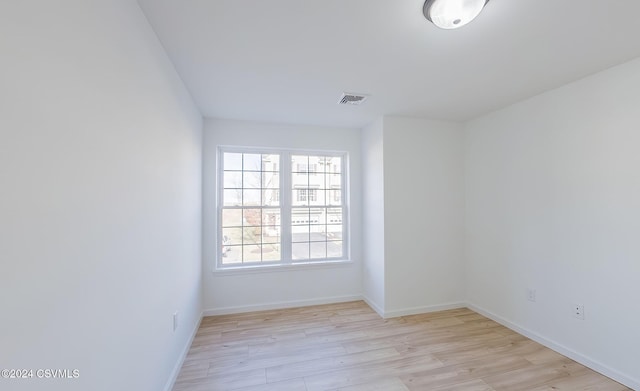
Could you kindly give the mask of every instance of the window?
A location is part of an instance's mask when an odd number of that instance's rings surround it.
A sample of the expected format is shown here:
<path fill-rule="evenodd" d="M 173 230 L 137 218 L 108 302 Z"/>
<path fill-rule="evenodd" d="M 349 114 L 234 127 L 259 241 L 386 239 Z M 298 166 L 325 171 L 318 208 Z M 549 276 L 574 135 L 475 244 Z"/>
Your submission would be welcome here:
<path fill-rule="evenodd" d="M 344 197 L 346 187 L 345 154 L 321 153 L 301 153 L 289 151 L 267 151 L 231 148 L 219 148 L 219 176 L 220 190 L 218 200 L 218 219 L 219 235 L 218 268 L 269 265 L 284 265 L 302 263 L 344 260 L 347 256 L 347 206 Z"/>

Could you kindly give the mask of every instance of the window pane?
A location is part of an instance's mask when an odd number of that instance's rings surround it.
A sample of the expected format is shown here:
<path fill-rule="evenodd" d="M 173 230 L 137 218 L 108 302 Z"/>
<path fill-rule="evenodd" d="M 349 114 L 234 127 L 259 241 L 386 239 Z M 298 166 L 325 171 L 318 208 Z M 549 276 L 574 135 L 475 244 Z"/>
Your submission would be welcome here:
<path fill-rule="evenodd" d="M 325 190 L 323 189 L 309 189 L 309 204 L 311 205 L 315 205 L 320 206 L 325 205 Z"/>
<path fill-rule="evenodd" d="M 327 253 L 326 248 L 327 243 L 325 242 L 313 242 L 311 243 L 310 244 L 310 256 L 312 259 L 325 258 Z"/>
<path fill-rule="evenodd" d="M 223 164 L 224 170 L 242 170 L 242 154 L 240 153 L 224 153 Z"/>
<path fill-rule="evenodd" d="M 242 228 L 223 228 L 222 232 L 223 234 L 222 239 L 223 237 L 223 245 L 238 245 L 242 244 Z"/>
<path fill-rule="evenodd" d="M 297 226 L 293 226 L 291 229 L 292 233 L 292 242 L 304 242 L 309 241 L 309 225 L 301 225 Z"/>
<path fill-rule="evenodd" d="M 261 188 L 261 173 L 259 172 L 247 172 L 245 171 L 243 176 L 244 180 L 243 183 L 243 187 L 246 189 L 257 189 Z"/>
<path fill-rule="evenodd" d="M 262 235 L 260 226 L 244 226 L 243 229 L 243 244 L 257 244 L 261 243 L 261 235 Z"/>
<path fill-rule="evenodd" d="M 310 221 L 311 224 L 318 224 L 322 225 L 326 224 L 326 209 L 324 208 L 311 208 L 310 211 L 311 218 Z"/>
<path fill-rule="evenodd" d="M 262 210 L 260 209 L 244 209 L 243 212 L 243 216 L 244 226 L 258 226 L 262 225 L 261 222 L 261 218 Z"/>
<path fill-rule="evenodd" d="M 242 186 L 242 172 L 238 171 L 224 171 L 223 187 L 226 188 L 241 188 Z"/>
<path fill-rule="evenodd" d="M 327 190 L 327 205 L 340 205 L 342 204 L 341 195 L 341 190 L 331 189 L 333 190 Z"/>
<path fill-rule="evenodd" d="M 243 170 L 246 171 L 261 171 L 262 163 L 262 161 L 261 154 L 244 154 L 243 157 L 244 161 L 243 162 Z"/>
<path fill-rule="evenodd" d="M 257 189 L 252 189 L 248 190 L 243 190 L 243 205 L 246 206 L 257 206 L 261 205 L 261 190 Z"/>
<path fill-rule="evenodd" d="M 327 174 L 326 177 L 326 188 L 331 189 L 340 189 L 342 184 L 341 183 L 341 174 Z"/>
<path fill-rule="evenodd" d="M 238 227 L 242 226 L 242 209 L 224 209 L 222 212 L 222 227 Z"/>
<path fill-rule="evenodd" d="M 327 237 L 332 240 L 342 240 L 342 232 L 343 226 L 341 225 L 327 225 Z"/>
<path fill-rule="evenodd" d="M 318 156 L 309 156 L 309 171 L 311 172 L 320 173 L 324 173 L 325 170 L 324 165 L 324 157 Z"/>
<path fill-rule="evenodd" d="M 324 174 L 319 174 L 311 172 L 309 175 L 308 182 L 309 180 L 308 187 L 311 188 L 320 189 L 324 189 L 325 187 L 325 179 L 326 175 Z"/>
<path fill-rule="evenodd" d="M 278 189 L 263 189 L 263 196 L 262 194 L 263 201 L 263 205 L 266 206 L 279 206 L 280 204 L 280 194 Z"/>
<path fill-rule="evenodd" d="M 293 206 L 301 206 L 306 205 L 308 204 L 307 197 L 307 190 L 305 189 L 297 189 L 299 190 L 294 190 L 292 195 L 291 196 Z"/>
<path fill-rule="evenodd" d="M 307 205 L 308 203 L 308 193 L 307 189 L 294 189 L 292 193 L 292 197 L 293 203 L 294 206 L 298 206 Z"/>
<path fill-rule="evenodd" d="M 336 158 L 337 160 L 338 158 L 330 156 L 326 156 L 322 158 L 322 160 L 324 168 L 324 172 L 329 173 L 334 172 L 333 169 L 333 164 Z"/>
<path fill-rule="evenodd" d="M 260 246 L 256 245 L 244 245 L 243 248 L 243 262 L 256 262 L 261 261 L 261 250 Z"/>
<path fill-rule="evenodd" d="M 293 243 L 292 246 L 292 256 L 293 260 L 298 260 L 309 259 L 309 243 Z"/>
<path fill-rule="evenodd" d="M 262 243 L 279 243 L 281 238 L 280 237 L 281 233 L 280 230 L 280 226 L 265 226 L 263 227 L 262 228 Z"/>
<path fill-rule="evenodd" d="M 292 158 L 291 163 L 292 161 L 291 169 L 292 167 L 292 172 L 308 172 L 308 165 L 309 161 L 308 156 L 298 155 L 293 155 Z"/>
<path fill-rule="evenodd" d="M 296 189 L 297 188 L 307 188 L 309 185 L 309 177 L 308 173 L 293 173 L 292 176 L 292 188 Z"/>
<path fill-rule="evenodd" d="M 310 241 L 314 242 L 318 242 L 322 241 L 323 242 L 327 240 L 327 234 L 324 232 L 312 232 L 314 231 L 310 232 Z"/>
<path fill-rule="evenodd" d="M 294 208 L 292 211 L 291 218 L 291 222 L 293 226 L 300 225 L 305 225 L 309 224 L 310 214 L 310 209 L 308 208 Z"/>
<path fill-rule="evenodd" d="M 274 209 L 266 208 L 262 210 L 262 225 L 269 226 L 277 226 L 281 225 L 281 214 L 280 209 Z"/>
<path fill-rule="evenodd" d="M 279 166 L 280 156 L 281 155 L 275 154 L 263 154 L 262 157 L 262 171 L 269 171 L 278 172 L 280 168 Z"/>
<path fill-rule="evenodd" d="M 240 206 L 242 203 L 242 190 L 240 189 L 225 189 L 223 192 L 223 196 L 224 206 Z"/>
<path fill-rule="evenodd" d="M 222 263 L 226 265 L 229 264 L 236 264 L 242 262 L 242 246 L 223 246 Z"/>
<path fill-rule="evenodd" d="M 280 183 L 279 178 L 280 178 L 278 173 L 269 172 L 265 172 L 263 173 L 262 174 L 262 187 L 265 188 L 278 189 L 280 185 Z"/>
<path fill-rule="evenodd" d="M 327 242 L 327 257 L 330 258 L 339 258 L 343 257 L 342 246 L 343 248 L 343 242 L 341 241 L 331 241 Z"/>
<path fill-rule="evenodd" d="M 340 157 L 330 157 L 328 161 L 327 167 L 328 167 L 326 171 L 328 172 L 335 173 L 341 173 L 342 171 L 342 158 Z"/>
<path fill-rule="evenodd" d="M 281 253 L 279 244 L 266 244 L 262 246 L 262 260 L 265 261 L 280 261 L 281 259 Z"/>
<path fill-rule="evenodd" d="M 327 211 L 327 223 L 330 224 L 341 224 L 342 222 L 342 208 L 328 208 Z"/>
<path fill-rule="evenodd" d="M 311 241 L 315 241 L 326 240 L 327 236 L 326 237 L 327 231 L 327 226 L 325 225 L 310 225 L 310 235 Z"/>

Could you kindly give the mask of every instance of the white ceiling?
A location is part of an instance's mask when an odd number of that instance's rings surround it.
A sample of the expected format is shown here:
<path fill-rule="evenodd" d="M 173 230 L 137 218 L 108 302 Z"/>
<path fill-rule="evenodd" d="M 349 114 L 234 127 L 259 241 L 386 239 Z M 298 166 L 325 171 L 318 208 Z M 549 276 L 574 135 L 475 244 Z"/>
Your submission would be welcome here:
<path fill-rule="evenodd" d="M 362 127 L 381 115 L 401 115 L 450 120 L 466 120 L 640 56 L 640 0 L 491 0 L 477 19 L 459 30 L 440 30 L 422 16 L 422 0 L 140 0 L 140 4 L 204 116 L 227 118 L 337 126 Z M 362 106 L 337 105 L 342 91 L 371 94 Z"/>

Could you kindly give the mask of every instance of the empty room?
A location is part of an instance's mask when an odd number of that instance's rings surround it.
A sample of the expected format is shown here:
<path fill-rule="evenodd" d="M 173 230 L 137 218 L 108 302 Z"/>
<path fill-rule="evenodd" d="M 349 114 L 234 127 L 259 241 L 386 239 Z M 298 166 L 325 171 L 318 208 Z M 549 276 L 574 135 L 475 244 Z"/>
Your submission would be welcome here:
<path fill-rule="evenodd" d="M 640 2 L 633 0 L 324 0 L 0 0 L 0 391 L 391 391 L 640 390 L 640 22 Z"/>

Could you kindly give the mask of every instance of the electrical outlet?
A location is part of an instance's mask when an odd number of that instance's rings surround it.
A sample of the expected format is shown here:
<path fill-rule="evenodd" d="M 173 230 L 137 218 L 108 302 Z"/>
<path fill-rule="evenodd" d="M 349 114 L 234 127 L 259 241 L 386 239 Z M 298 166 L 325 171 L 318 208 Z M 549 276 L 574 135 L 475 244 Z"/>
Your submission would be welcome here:
<path fill-rule="evenodd" d="M 177 330 L 178 326 L 178 312 L 175 312 L 173 315 L 173 331 L 175 332 Z"/>
<path fill-rule="evenodd" d="M 527 291 L 527 300 L 532 302 L 536 302 L 536 290 L 534 289 L 528 288 Z"/>
<path fill-rule="evenodd" d="M 578 319 L 584 320 L 585 318 L 584 305 L 580 304 L 574 304 L 573 307 L 573 316 Z"/>

